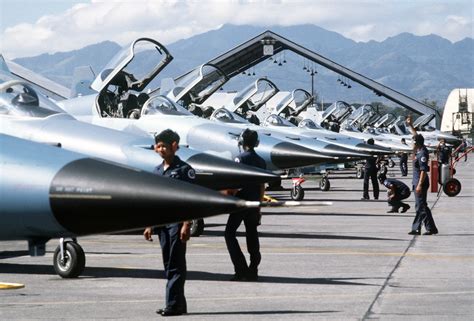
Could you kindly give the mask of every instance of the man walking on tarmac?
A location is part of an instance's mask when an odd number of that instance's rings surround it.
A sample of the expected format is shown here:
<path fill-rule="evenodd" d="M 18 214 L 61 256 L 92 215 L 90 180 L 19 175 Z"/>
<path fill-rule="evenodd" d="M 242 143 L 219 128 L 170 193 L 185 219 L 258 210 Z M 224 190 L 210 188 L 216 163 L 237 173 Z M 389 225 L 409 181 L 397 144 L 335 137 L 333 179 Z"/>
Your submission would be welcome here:
<path fill-rule="evenodd" d="M 373 195 L 375 200 L 377 200 L 379 196 L 379 187 L 377 179 L 377 170 L 378 172 L 377 163 L 377 158 L 369 157 L 366 161 L 364 169 L 363 194 L 362 200 L 370 200 L 369 193 L 369 179 L 371 180 L 373 189 Z M 371 138 L 366 141 L 370 145 L 374 145 L 374 140 L 375 139 Z"/>
<path fill-rule="evenodd" d="M 165 316 L 170 316 L 181 315 L 187 313 L 187 305 L 184 293 L 184 287 L 186 276 L 186 243 L 189 239 L 190 235 L 190 222 L 184 222 L 180 223 L 176 223 L 156 228 L 155 230 L 159 237 L 161 246 L 164 269 L 167 280 L 166 291 L 166 306 L 157 310 L 156 313 Z M 163 158 L 163 162 L 155 168 L 154 173 L 158 175 L 165 176 L 189 182 L 193 182 L 195 178 L 195 173 L 191 166 L 181 160 L 174 154 L 178 151 L 180 138 L 177 133 L 167 128 L 155 137 L 155 151 Z M 147 227 L 143 233 L 146 240 L 152 241 L 152 227 Z"/>
<path fill-rule="evenodd" d="M 427 193 L 429 186 L 429 175 L 428 177 L 429 168 L 428 164 L 429 156 L 428 150 L 424 144 L 424 137 L 416 132 L 416 130 L 413 126 L 410 115 L 407 119 L 407 123 L 411 129 L 413 134 L 414 150 L 415 155 L 413 161 L 413 178 L 412 182 L 415 193 L 415 203 L 416 215 L 412 225 L 412 230 L 407 234 L 414 235 L 421 235 L 421 227 L 424 223 L 426 231 L 423 235 L 429 235 L 438 234 L 438 230 L 435 223 L 430 209 L 427 203 Z"/>
<path fill-rule="evenodd" d="M 401 176 L 407 176 L 408 174 L 408 168 L 407 164 L 408 160 L 408 153 L 404 152 L 401 152 L 400 155 L 400 164 Z M 401 141 L 402 144 L 407 145 L 405 138 L 402 138 Z"/>
<path fill-rule="evenodd" d="M 236 212 L 230 214 L 226 225 L 225 234 L 225 241 L 233 264 L 235 273 L 230 281 L 258 281 L 258 265 L 260 264 L 261 258 L 257 226 L 260 225 L 260 217 L 261 219 L 260 209 L 248 209 Z M 246 165 L 253 166 L 265 169 L 266 165 L 264 160 L 256 154 L 254 148 L 258 146 L 259 141 L 257 132 L 246 128 L 239 137 L 239 145 L 241 145 L 244 151 L 235 160 Z M 235 196 L 250 201 L 262 201 L 264 193 L 264 184 L 247 185 L 237 192 Z M 243 220 L 246 231 L 246 235 L 247 249 L 250 255 L 250 264 L 248 265 L 240 247 L 236 236 L 236 232 Z"/>

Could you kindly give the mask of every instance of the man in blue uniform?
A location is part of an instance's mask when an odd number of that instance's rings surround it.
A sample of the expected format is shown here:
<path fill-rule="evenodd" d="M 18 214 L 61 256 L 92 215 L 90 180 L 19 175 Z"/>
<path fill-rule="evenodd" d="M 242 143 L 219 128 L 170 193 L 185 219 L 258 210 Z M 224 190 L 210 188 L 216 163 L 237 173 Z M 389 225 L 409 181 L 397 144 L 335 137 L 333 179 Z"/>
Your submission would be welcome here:
<path fill-rule="evenodd" d="M 400 164 L 401 176 L 407 176 L 408 172 L 407 161 L 408 163 L 408 153 L 404 152 L 401 152 L 400 155 Z M 405 138 L 402 138 L 401 141 L 402 144 L 407 145 Z"/>
<path fill-rule="evenodd" d="M 261 260 L 259 241 L 257 227 L 260 223 L 260 209 L 247 209 L 230 214 L 226 225 L 225 234 L 225 240 L 234 268 L 235 273 L 230 281 L 258 281 L 258 266 Z M 258 146 L 258 135 L 256 131 L 245 129 L 239 138 L 239 143 L 245 151 L 236 158 L 236 161 L 248 165 L 266 169 L 265 161 L 261 157 L 256 154 L 254 148 Z M 236 193 L 236 197 L 251 201 L 259 201 L 263 200 L 264 190 L 264 184 L 254 184 L 245 186 Z M 248 266 L 244 255 L 240 247 L 236 236 L 236 232 L 243 220 L 246 231 L 247 250 L 250 255 L 250 263 Z"/>
<path fill-rule="evenodd" d="M 168 316 L 181 315 L 187 313 L 187 306 L 184 291 L 184 287 L 186 276 L 186 241 L 188 241 L 190 236 L 190 222 L 181 222 L 155 228 L 155 231 L 159 236 L 162 252 L 164 269 L 167 280 L 166 291 L 166 306 L 156 311 L 159 315 Z M 170 129 L 166 129 L 155 137 L 155 150 L 163 158 L 163 162 L 155 168 L 154 173 L 158 175 L 165 176 L 189 182 L 193 182 L 195 178 L 195 173 L 191 166 L 181 160 L 175 154 L 179 147 L 179 135 Z M 149 227 L 144 230 L 144 236 L 146 240 L 152 241 L 153 228 Z"/>
<path fill-rule="evenodd" d="M 373 190 L 373 195 L 375 200 L 377 200 L 379 196 L 379 187 L 377 179 L 377 159 L 373 157 L 370 157 L 366 159 L 364 170 L 363 194 L 362 200 L 370 200 L 369 193 L 369 179 L 371 179 Z M 367 144 L 374 145 L 374 140 L 375 139 L 371 138 L 367 140 Z"/>
<path fill-rule="evenodd" d="M 385 186 L 388 190 L 388 203 L 392 208 L 386 213 L 398 213 L 400 206 L 402 209 L 401 213 L 405 213 L 411 206 L 401 201 L 407 199 L 411 193 L 409 187 L 401 181 L 395 179 L 387 178 L 383 172 L 378 175 L 379 182 Z"/>
<path fill-rule="evenodd" d="M 426 231 L 423 235 L 429 235 L 438 234 L 438 230 L 435 223 L 430 209 L 427 203 L 427 193 L 429 186 L 429 175 L 428 177 L 429 167 L 428 162 L 429 158 L 429 154 L 424 142 L 424 138 L 421 134 L 417 134 L 415 129 L 412 124 L 410 116 L 407 121 L 407 123 L 411 128 L 414 135 L 413 138 L 415 156 L 413 160 L 413 178 L 412 182 L 415 193 L 416 211 L 416 215 L 412 225 L 412 230 L 407 234 L 414 235 L 421 235 L 421 225 L 424 224 Z"/>

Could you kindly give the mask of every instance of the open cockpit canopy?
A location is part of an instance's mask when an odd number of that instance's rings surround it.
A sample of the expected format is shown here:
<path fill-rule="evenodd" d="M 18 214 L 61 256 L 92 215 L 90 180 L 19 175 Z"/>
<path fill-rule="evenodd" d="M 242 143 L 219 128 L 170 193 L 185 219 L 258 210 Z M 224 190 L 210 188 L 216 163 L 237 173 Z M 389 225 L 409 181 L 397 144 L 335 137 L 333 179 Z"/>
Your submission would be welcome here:
<path fill-rule="evenodd" d="M 343 101 L 337 101 L 334 103 L 324 111 L 321 120 L 321 122 L 327 121 L 328 122 L 336 122 L 341 123 L 353 112 L 353 108 L 350 105 Z"/>
<path fill-rule="evenodd" d="M 175 86 L 167 95 L 171 100 L 180 104 L 186 107 L 191 103 L 200 104 L 221 87 L 228 79 L 226 75 L 216 66 L 209 64 L 203 64 L 177 80 Z"/>
<path fill-rule="evenodd" d="M 154 78 L 173 58 L 164 46 L 152 39 L 148 38 L 140 38 L 132 42 L 130 46 L 125 47 L 115 55 L 102 71 L 98 75 L 91 85 L 91 88 L 99 92 L 111 85 L 118 87 L 121 92 L 132 90 L 141 92 Z"/>
<path fill-rule="evenodd" d="M 256 111 L 262 106 L 279 91 L 279 90 L 275 84 L 269 80 L 264 78 L 260 78 L 255 81 L 236 94 L 232 100 L 232 102 L 226 106 L 227 109 L 235 112 L 240 108 L 240 114 L 245 114 L 248 110 Z"/>

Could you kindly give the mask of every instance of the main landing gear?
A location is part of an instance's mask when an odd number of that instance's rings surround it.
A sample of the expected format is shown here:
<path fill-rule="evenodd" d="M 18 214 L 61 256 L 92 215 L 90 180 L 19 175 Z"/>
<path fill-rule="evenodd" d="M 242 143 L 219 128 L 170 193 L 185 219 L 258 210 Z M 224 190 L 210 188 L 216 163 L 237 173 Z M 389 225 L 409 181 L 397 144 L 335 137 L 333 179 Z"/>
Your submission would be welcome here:
<path fill-rule="evenodd" d="M 291 198 L 296 201 L 299 201 L 304 199 L 305 192 L 303 186 L 302 188 L 302 183 L 304 183 L 307 179 L 303 176 L 301 175 L 300 177 L 292 178 L 293 185 L 290 194 Z M 328 177 L 328 173 L 324 173 L 321 178 L 319 182 L 319 186 L 321 191 L 329 191 L 330 187 L 330 181 Z"/>

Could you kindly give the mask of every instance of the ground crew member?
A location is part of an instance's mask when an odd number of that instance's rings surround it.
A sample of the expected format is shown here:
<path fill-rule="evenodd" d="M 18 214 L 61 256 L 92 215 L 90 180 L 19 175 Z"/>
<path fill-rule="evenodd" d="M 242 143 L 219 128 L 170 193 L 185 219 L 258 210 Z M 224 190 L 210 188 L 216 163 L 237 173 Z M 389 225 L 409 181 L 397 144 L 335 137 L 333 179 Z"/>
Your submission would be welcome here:
<path fill-rule="evenodd" d="M 260 223 L 261 215 L 259 207 L 258 209 L 247 209 L 230 214 L 226 225 L 225 234 L 225 240 L 234 268 L 235 273 L 230 281 L 258 281 L 258 266 L 261 260 L 260 248 L 257 227 Z M 255 152 L 254 148 L 258 146 L 258 135 L 256 131 L 245 129 L 239 137 L 239 145 L 241 145 L 244 151 L 236 159 L 236 161 L 247 165 L 266 169 L 265 161 Z M 262 201 L 264 194 L 264 184 L 252 184 L 245 186 L 236 193 L 235 196 L 250 201 Z M 236 232 L 243 220 L 246 231 L 247 250 L 250 255 L 250 263 L 248 266 L 244 255 L 240 247 L 236 236 Z"/>
<path fill-rule="evenodd" d="M 401 181 L 395 179 L 387 178 L 383 172 L 378 175 L 379 182 L 385 186 L 388 190 L 388 203 L 392 208 L 386 213 L 398 213 L 399 208 L 402 207 L 401 213 L 405 213 L 411 206 L 401 201 L 407 199 L 411 193 L 409 187 Z"/>
<path fill-rule="evenodd" d="M 407 176 L 408 172 L 407 161 L 408 163 L 408 153 L 404 152 L 403 151 L 400 155 L 400 164 L 401 176 Z M 405 138 L 402 138 L 401 141 L 402 144 L 407 145 Z"/>
<path fill-rule="evenodd" d="M 415 203 L 416 215 L 413 222 L 411 231 L 407 234 L 414 235 L 421 235 L 421 227 L 424 223 L 426 231 L 423 235 L 429 235 L 438 234 L 438 230 L 435 223 L 430 209 L 427 203 L 427 193 L 429 186 L 429 175 L 428 177 L 429 168 L 428 164 L 429 156 L 428 150 L 424 144 L 424 138 L 421 134 L 417 134 L 415 128 L 413 127 L 411 117 L 407 117 L 407 123 L 414 134 L 413 138 L 415 155 L 413 161 L 413 178 L 412 182 L 415 193 Z"/>
<path fill-rule="evenodd" d="M 159 315 L 168 316 L 181 315 L 187 313 L 187 305 L 184 292 L 184 287 L 186 276 L 186 241 L 188 241 L 190 236 L 190 222 L 169 224 L 165 226 L 153 229 L 159 236 L 162 252 L 164 271 L 167 279 L 166 292 L 166 306 L 156 311 Z M 155 151 L 163 158 L 163 162 L 155 168 L 154 173 L 158 175 L 165 176 L 189 182 L 193 182 L 195 178 L 195 173 L 191 166 L 181 160 L 175 154 L 179 147 L 179 135 L 170 129 L 166 129 L 155 137 Z M 147 227 L 144 232 L 145 240 L 152 241 L 152 227 Z"/>
<path fill-rule="evenodd" d="M 451 152 L 451 148 L 447 146 L 444 138 L 442 138 L 439 143 L 436 150 L 437 157 L 438 163 L 438 182 L 441 183 L 441 178 L 442 168 L 442 164 L 449 165 L 450 158 Z"/>
<path fill-rule="evenodd" d="M 375 200 L 377 200 L 379 196 L 379 187 L 377 179 L 377 158 L 370 157 L 366 159 L 364 170 L 363 194 L 362 200 L 370 200 L 369 193 L 369 178 L 371 179 L 373 190 L 373 195 Z M 371 138 L 367 140 L 367 144 L 374 145 L 374 140 L 375 139 Z"/>

